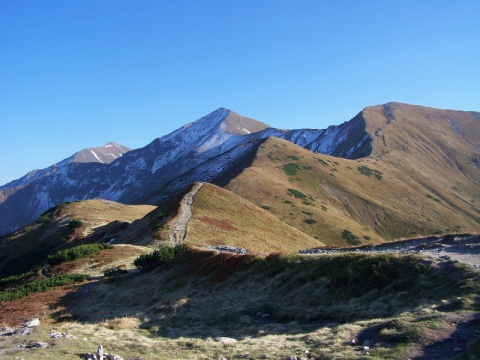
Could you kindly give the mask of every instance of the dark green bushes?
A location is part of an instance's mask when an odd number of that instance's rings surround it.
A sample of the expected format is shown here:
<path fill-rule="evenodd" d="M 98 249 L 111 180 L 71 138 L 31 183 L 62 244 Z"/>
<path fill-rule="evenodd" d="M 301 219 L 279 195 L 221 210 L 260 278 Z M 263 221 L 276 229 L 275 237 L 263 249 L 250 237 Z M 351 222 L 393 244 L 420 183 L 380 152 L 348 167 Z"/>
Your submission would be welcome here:
<path fill-rule="evenodd" d="M 288 163 L 283 165 L 283 170 L 284 170 L 286 174 L 291 176 L 296 175 L 298 170 L 300 170 L 300 168 L 297 164 L 293 163 Z"/>
<path fill-rule="evenodd" d="M 374 169 L 372 169 L 365 165 L 362 166 L 357 168 L 360 173 L 364 175 L 370 177 L 368 176 L 374 175 L 377 180 L 382 180 L 383 178 L 383 174 L 381 171 Z"/>
<path fill-rule="evenodd" d="M 347 243 L 351 245 L 360 245 L 361 243 L 360 239 L 357 236 L 353 235 L 351 231 L 347 230 L 343 230 L 342 234 L 342 238 L 346 240 Z"/>
<path fill-rule="evenodd" d="M 51 265 L 56 265 L 68 261 L 72 261 L 77 259 L 82 258 L 90 254 L 95 253 L 103 249 L 112 249 L 114 246 L 107 244 L 85 244 L 81 245 L 68 249 L 59 251 L 56 253 L 47 257 L 47 262 Z"/>
<path fill-rule="evenodd" d="M 148 271 L 153 269 L 161 265 L 174 258 L 174 256 L 178 253 L 185 251 L 186 247 L 185 244 L 180 244 L 173 247 L 163 247 L 153 251 L 152 253 L 140 255 L 139 257 L 134 260 L 134 265 L 139 268 L 143 270 Z"/>
<path fill-rule="evenodd" d="M 84 281 L 87 277 L 87 275 L 79 274 L 67 274 L 45 279 L 37 280 L 0 292 L 0 302 L 4 302 L 11 301 L 21 298 L 29 294 L 43 292 L 52 288 L 78 282 Z"/>
<path fill-rule="evenodd" d="M 13 283 L 18 282 L 35 274 L 35 272 L 34 270 L 30 270 L 30 271 L 20 274 L 6 277 L 0 279 L 0 286 L 3 285 L 5 285 Z"/>
<path fill-rule="evenodd" d="M 299 191 L 294 189 L 287 189 L 291 194 L 297 198 L 303 199 L 307 197 L 308 196 Z"/>
<path fill-rule="evenodd" d="M 68 227 L 72 229 L 75 229 L 81 227 L 83 223 L 82 221 L 75 219 L 71 220 L 68 224 Z"/>

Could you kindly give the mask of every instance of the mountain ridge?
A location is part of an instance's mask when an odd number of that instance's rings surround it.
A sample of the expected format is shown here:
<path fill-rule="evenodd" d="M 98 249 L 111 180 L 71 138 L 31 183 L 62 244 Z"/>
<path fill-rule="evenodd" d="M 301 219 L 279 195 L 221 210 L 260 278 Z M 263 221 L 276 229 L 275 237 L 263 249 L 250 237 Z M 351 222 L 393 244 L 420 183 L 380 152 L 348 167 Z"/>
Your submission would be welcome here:
<path fill-rule="evenodd" d="M 18 188 L 0 188 L 0 233 L 11 231 L 32 221 L 47 209 L 61 202 L 97 198 L 116 201 L 127 204 L 147 203 L 156 205 L 174 195 L 185 191 L 193 182 L 200 181 L 218 183 L 222 178 L 227 182 L 228 174 L 237 174 L 250 164 L 247 156 L 254 156 L 255 148 L 271 136 L 289 141 L 310 151 L 348 159 L 370 159 L 369 161 L 384 161 L 412 175 L 415 180 L 405 179 L 408 186 L 415 187 L 419 184 L 431 190 L 431 196 L 438 196 L 444 190 L 435 188 L 440 183 L 444 188 L 463 189 L 464 194 L 452 195 L 478 209 L 472 201 L 478 197 L 478 185 L 480 157 L 480 136 L 478 124 L 480 117 L 479 113 L 437 109 L 398 103 L 388 103 L 366 108 L 349 121 L 322 130 L 310 129 L 286 130 L 271 128 L 267 124 L 245 117 L 225 108 L 221 108 L 164 136 L 157 138 L 144 147 L 126 152 L 120 157 L 107 164 L 99 162 L 74 162 L 67 159 L 51 167 L 45 176 L 30 176 L 27 183 Z M 439 177 L 437 169 L 447 168 L 454 175 L 452 179 Z M 458 176 L 465 177 L 467 183 L 474 186 L 470 189 Z M 431 178 L 437 179 L 437 185 L 431 186 Z M 458 200 L 448 199 L 451 205 Z"/>
<path fill-rule="evenodd" d="M 346 142 L 346 133 L 350 130 L 347 122 L 337 127 L 332 126 L 325 130 L 281 130 L 268 127 L 263 123 L 244 117 L 225 108 L 220 108 L 215 111 L 168 134 L 154 140 L 143 148 L 129 151 L 109 164 L 61 162 L 65 166 L 52 172 L 51 176 L 44 176 L 40 178 L 34 178 L 17 191 L 0 190 L 0 233 L 11 231 L 32 221 L 44 211 L 60 202 L 96 198 L 107 199 L 129 204 L 136 203 L 153 191 L 204 162 L 246 143 L 271 136 L 283 138 L 317 150 L 322 150 L 341 155 L 355 155 L 355 144 L 344 150 L 336 150 Z M 232 123 L 239 125 L 235 127 Z"/>

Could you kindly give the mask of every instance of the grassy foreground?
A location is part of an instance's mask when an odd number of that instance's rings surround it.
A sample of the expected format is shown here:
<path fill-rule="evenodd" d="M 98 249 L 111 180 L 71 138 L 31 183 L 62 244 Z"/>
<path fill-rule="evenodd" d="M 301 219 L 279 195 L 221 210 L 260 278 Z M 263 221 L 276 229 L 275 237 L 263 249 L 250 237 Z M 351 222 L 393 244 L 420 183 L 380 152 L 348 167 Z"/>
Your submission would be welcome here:
<path fill-rule="evenodd" d="M 430 354 L 445 345 L 444 340 L 469 325 L 469 331 L 479 330 L 480 290 L 478 273 L 471 268 L 458 263 L 433 261 L 414 256 L 388 254 L 374 255 L 349 253 L 332 256 L 305 257 L 275 254 L 263 258 L 247 255 L 217 254 L 186 249 L 152 271 L 127 274 L 77 287 L 74 293 L 63 297 L 57 305 L 63 309 L 54 316 L 65 320 L 52 325 L 76 338 L 50 339 L 46 328 L 39 327 L 27 341 L 47 341 L 52 347 L 44 349 L 29 348 L 9 353 L 10 357 L 19 356 L 25 359 L 79 359 L 79 354 L 94 352 L 99 343 L 109 352 L 116 353 L 127 359 L 210 359 L 227 358 L 283 359 L 288 356 L 307 357 L 321 359 L 356 358 L 383 359 L 417 358 L 423 354 Z M 468 360 L 479 344 L 471 342 L 471 352 L 465 343 L 459 355 Z M 230 337 L 238 340 L 234 346 L 223 346 L 216 337 Z M 435 355 L 435 359 L 454 358 L 457 354 L 445 346 L 444 352 L 448 357 Z M 359 347 L 366 339 L 370 342 L 369 350 Z M 355 347 L 348 343 L 353 339 L 357 340 Z"/>

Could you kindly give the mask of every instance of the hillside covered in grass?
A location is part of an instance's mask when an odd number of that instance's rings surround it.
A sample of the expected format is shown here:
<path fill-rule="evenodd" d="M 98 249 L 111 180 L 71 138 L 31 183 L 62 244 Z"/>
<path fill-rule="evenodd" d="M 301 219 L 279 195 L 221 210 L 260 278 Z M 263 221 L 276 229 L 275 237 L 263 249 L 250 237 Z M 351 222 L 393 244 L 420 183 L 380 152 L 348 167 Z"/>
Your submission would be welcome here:
<path fill-rule="evenodd" d="M 348 253 L 328 256 L 271 255 L 266 257 L 228 254 L 184 248 L 150 271 L 119 273 L 94 282 L 79 283 L 64 290 L 51 290 L 41 295 L 0 304 L 3 315 L 7 309 L 19 309 L 24 304 L 44 313 L 41 318 L 59 331 L 73 335 L 72 339 L 50 339 L 46 328 L 39 328 L 31 337 L 32 341 L 48 341 L 50 348 L 31 350 L 36 359 L 52 358 L 68 359 L 77 354 L 91 351 L 101 342 L 109 351 L 130 359 L 193 359 L 202 357 L 235 359 L 249 354 L 252 358 L 275 359 L 306 355 L 317 359 L 356 358 L 360 355 L 375 359 L 424 358 L 431 356 L 441 359 L 474 356 L 476 347 L 475 332 L 480 326 L 479 274 L 470 267 L 448 261 L 429 260 L 417 256 L 386 254 L 377 255 Z M 14 315 L 1 320 L 11 326 L 15 326 Z M 456 333 L 463 334 L 462 341 L 451 342 Z M 7 341 L 11 346 L 22 338 L 12 337 Z M 461 346 L 462 354 L 452 353 L 454 346 Z M 231 346 L 222 345 L 223 338 L 230 338 Z M 39 299 L 48 299 L 48 306 L 38 304 Z M 19 355 L 22 351 L 9 353 Z"/>

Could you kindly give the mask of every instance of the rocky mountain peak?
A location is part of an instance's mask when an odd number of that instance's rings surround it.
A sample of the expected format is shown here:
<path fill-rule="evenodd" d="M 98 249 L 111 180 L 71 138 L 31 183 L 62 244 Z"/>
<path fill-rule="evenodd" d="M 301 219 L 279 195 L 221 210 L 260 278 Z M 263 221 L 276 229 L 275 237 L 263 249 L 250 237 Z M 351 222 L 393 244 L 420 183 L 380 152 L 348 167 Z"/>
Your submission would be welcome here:
<path fill-rule="evenodd" d="M 242 135 L 254 133 L 266 129 L 270 127 L 270 126 L 262 122 L 243 116 L 230 110 L 224 122 L 225 126 L 225 132 L 238 135 Z"/>
<path fill-rule="evenodd" d="M 87 148 L 80 151 L 74 154 L 70 162 L 85 163 L 96 162 L 106 164 L 108 164 L 120 157 L 131 149 L 115 142 L 109 142 L 104 145 L 99 147 Z"/>

